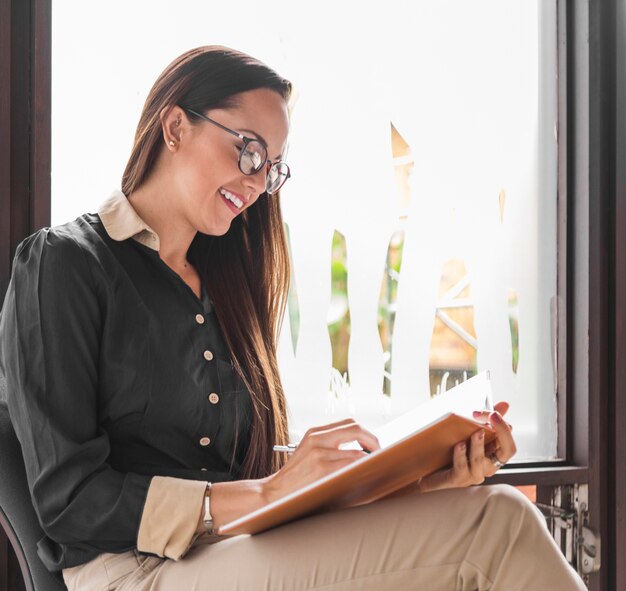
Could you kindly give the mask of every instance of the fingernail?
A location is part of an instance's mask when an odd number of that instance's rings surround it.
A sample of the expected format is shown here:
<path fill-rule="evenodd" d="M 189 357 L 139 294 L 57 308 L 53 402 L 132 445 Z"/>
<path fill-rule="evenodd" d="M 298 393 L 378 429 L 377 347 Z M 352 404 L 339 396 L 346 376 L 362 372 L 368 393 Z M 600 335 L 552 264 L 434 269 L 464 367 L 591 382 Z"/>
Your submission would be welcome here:
<path fill-rule="evenodd" d="M 502 423 L 503 421 L 502 417 L 499 415 L 500 414 L 495 412 L 491 414 L 493 419 L 496 423 Z"/>
<path fill-rule="evenodd" d="M 475 410 L 474 412 L 473 410 L 473 416 L 481 416 L 482 413 L 479 411 Z"/>

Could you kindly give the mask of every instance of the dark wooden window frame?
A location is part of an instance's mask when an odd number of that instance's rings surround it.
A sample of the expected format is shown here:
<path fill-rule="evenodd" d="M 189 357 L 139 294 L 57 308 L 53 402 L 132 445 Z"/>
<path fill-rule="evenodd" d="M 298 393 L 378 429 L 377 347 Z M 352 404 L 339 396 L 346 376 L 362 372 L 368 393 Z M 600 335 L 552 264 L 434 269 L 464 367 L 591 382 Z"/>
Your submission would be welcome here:
<path fill-rule="evenodd" d="M 609 390 L 613 397 L 610 406 L 613 422 L 611 433 L 611 467 L 613 480 L 608 488 L 613 492 L 609 499 L 609 507 L 614 506 L 614 515 L 609 514 L 609 522 L 613 528 L 610 539 L 616 558 L 622 556 L 621 564 L 617 565 L 611 581 L 614 589 L 626 589 L 626 566 L 623 559 L 626 554 L 626 338 L 626 0 L 618 0 L 613 17 L 616 29 L 614 70 L 615 102 L 613 106 L 614 131 L 612 169 L 610 176 L 614 185 L 610 190 L 614 198 L 615 206 L 614 243 L 612 250 L 614 254 L 614 284 L 612 304 L 614 313 L 612 340 L 614 344 L 614 350 L 612 356 L 614 362 L 611 374 L 613 381 Z"/>
<path fill-rule="evenodd" d="M 492 480 L 514 484 L 537 484 L 539 496 L 542 489 L 565 484 L 588 483 L 590 525 L 602 538 L 601 571 L 590 577 L 590 590 L 599 591 L 626 589 L 626 564 L 620 557 L 626 556 L 626 431 L 617 428 L 626 424 L 626 166 L 626 0 L 558 0 L 559 44 L 559 241 L 559 301 L 561 309 L 559 343 L 559 429 L 558 454 L 566 460 L 560 462 L 519 465 L 503 471 Z"/>
<path fill-rule="evenodd" d="M 0 0 L 0 293 L 4 296 L 10 275 L 10 267 L 16 245 L 26 236 L 38 229 L 50 224 L 50 180 L 51 158 L 50 148 L 51 60 L 51 0 Z"/>
<path fill-rule="evenodd" d="M 38 229 L 50 224 L 51 90 L 51 0 L 0 0 L 0 292 L 2 301 L 9 281 L 11 264 L 16 245 L 26 236 Z M 14 533 L 0 528 L 0 591 L 19 591 L 26 588 L 22 577 L 23 561 L 21 556 L 13 551 L 12 545 Z"/>
<path fill-rule="evenodd" d="M 619 304 L 626 301 L 626 165 L 626 136 L 626 0 L 558 0 L 559 94 L 559 310 L 559 428 L 558 451 L 561 461 L 510 465 L 491 481 L 537 485 L 541 492 L 557 485 L 584 483 L 589 485 L 591 526 L 602 534 L 602 570 L 591 578 L 592 590 L 626 589 L 626 563 L 618 564 L 617 557 L 626 555 L 626 432 L 616 427 L 626 424 L 626 306 Z M 0 293 L 4 298 L 16 245 L 28 234 L 50 224 L 51 106 L 51 0 L 0 0 Z M 0 535 L 0 590 L 7 579 L 6 539 Z"/>

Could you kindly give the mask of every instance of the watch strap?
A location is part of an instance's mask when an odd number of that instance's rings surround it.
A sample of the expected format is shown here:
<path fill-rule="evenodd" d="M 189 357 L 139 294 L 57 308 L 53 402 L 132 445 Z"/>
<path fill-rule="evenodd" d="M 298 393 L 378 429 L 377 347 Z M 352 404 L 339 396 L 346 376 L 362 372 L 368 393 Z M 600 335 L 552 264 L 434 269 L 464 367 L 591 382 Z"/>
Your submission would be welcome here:
<path fill-rule="evenodd" d="M 208 533 L 212 533 L 213 529 L 213 520 L 210 508 L 210 504 L 211 492 L 212 483 L 207 482 L 207 487 L 205 492 L 204 503 L 204 516 L 203 521 Z"/>

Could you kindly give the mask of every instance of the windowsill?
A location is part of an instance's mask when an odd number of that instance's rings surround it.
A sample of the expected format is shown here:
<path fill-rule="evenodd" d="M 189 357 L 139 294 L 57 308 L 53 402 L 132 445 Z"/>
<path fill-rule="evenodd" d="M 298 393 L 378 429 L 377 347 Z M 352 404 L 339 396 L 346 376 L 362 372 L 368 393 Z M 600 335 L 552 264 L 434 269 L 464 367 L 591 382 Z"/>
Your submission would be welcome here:
<path fill-rule="evenodd" d="M 553 486 L 578 483 L 584 483 L 588 482 L 588 468 L 585 466 L 576 466 L 560 461 L 558 462 L 551 462 L 523 464 L 523 463 L 509 465 L 502 469 L 495 475 L 489 478 L 486 483 L 491 484 L 504 483 L 517 486 L 522 485 L 530 485 L 534 484 L 544 486 Z"/>

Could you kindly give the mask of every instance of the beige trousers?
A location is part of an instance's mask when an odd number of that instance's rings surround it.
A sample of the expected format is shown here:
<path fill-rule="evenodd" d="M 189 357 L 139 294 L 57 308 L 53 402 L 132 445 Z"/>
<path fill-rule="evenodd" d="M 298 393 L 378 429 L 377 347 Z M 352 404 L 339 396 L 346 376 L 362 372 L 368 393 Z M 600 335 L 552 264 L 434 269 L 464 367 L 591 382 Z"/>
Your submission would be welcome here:
<path fill-rule="evenodd" d="M 196 543 L 180 561 L 142 555 L 133 550 L 120 554 L 103 554 L 86 564 L 63 570 L 64 578 L 70 591 L 170 591 L 231 590 L 296 591 L 313 590 L 336 591 L 366 590 L 483 591 L 565 591 L 586 589 L 583 582 L 569 565 L 549 533 L 542 515 L 518 490 L 506 485 L 495 485 L 408 495 L 382 500 L 371 504 L 309 517 L 257 535 L 223 538 L 217 543 Z"/>

